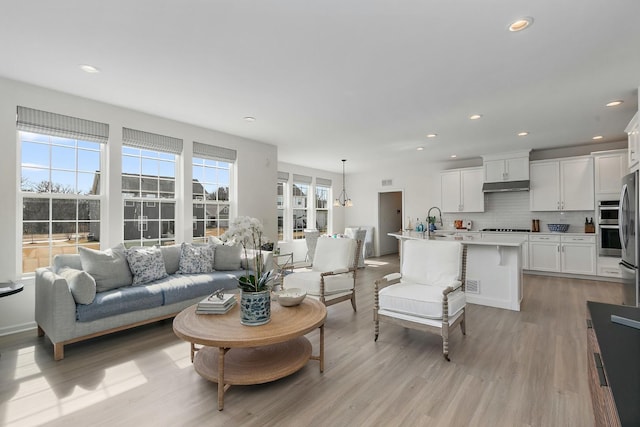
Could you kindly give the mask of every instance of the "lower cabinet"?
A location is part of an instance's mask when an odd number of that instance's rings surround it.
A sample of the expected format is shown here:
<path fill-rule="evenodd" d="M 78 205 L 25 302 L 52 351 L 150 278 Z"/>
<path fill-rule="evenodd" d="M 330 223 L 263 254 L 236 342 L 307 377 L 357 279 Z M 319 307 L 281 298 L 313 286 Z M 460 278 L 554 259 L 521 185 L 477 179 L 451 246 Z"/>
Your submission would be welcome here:
<path fill-rule="evenodd" d="M 543 235 L 530 235 L 529 240 L 529 269 L 534 270 L 575 274 L 592 275 L 596 275 L 596 245 L 595 236 L 577 235 L 558 235 L 547 234 Z"/>

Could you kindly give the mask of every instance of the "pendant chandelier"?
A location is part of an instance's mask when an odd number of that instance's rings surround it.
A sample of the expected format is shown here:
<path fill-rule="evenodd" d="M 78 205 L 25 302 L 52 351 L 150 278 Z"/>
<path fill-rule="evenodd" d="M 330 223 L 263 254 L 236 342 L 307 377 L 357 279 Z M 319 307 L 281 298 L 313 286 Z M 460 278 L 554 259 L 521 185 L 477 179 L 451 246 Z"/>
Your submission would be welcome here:
<path fill-rule="evenodd" d="M 352 201 L 347 195 L 345 185 L 345 165 L 346 159 L 342 159 L 343 177 L 343 185 L 342 190 L 338 198 L 335 199 L 334 204 L 335 208 L 340 206 L 345 207 L 352 207 L 353 205 Z"/>

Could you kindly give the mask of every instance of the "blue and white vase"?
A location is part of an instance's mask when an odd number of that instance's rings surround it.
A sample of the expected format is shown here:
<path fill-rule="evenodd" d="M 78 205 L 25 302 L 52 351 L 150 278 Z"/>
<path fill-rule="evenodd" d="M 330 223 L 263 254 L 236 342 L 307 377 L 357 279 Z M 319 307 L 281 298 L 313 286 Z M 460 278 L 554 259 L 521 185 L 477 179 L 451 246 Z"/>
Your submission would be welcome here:
<path fill-rule="evenodd" d="M 258 292 L 249 292 L 241 291 L 240 306 L 240 318 L 241 324 L 249 326 L 256 326 L 265 324 L 270 321 L 271 308 L 270 291 L 268 290 Z"/>

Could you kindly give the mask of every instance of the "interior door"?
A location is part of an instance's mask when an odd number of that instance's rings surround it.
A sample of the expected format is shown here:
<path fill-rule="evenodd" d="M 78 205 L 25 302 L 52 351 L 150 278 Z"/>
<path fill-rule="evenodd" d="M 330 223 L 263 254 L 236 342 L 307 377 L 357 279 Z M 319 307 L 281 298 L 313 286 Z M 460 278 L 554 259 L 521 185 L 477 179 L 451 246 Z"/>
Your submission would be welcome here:
<path fill-rule="evenodd" d="M 378 221 L 379 256 L 391 254 L 399 252 L 398 240 L 394 237 L 388 236 L 388 233 L 395 233 L 402 230 L 402 217 L 403 195 L 401 191 L 394 191 L 390 192 L 383 192 L 379 193 Z"/>

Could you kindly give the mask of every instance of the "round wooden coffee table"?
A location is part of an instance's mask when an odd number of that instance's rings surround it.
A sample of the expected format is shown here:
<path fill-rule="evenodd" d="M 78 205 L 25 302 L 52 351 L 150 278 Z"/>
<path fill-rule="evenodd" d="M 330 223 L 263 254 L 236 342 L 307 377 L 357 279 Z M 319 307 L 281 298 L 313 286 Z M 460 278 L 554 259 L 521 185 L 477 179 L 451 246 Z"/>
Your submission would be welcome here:
<path fill-rule="evenodd" d="M 182 339 L 191 343 L 191 359 L 197 372 L 203 377 L 218 384 L 218 409 L 222 411 L 224 403 L 224 394 L 231 385 L 241 385 L 260 384 L 282 378 L 299 370 L 311 359 L 319 361 L 321 373 L 324 368 L 324 324 L 326 317 L 326 308 L 320 301 L 306 297 L 300 305 L 292 307 L 284 307 L 272 302 L 270 323 L 258 326 L 245 326 L 240 323 L 240 314 L 238 304 L 224 315 L 208 314 L 195 314 L 197 304 L 187 308 L 177 315 L 173 322 L 173 328 L 176 335 Z M 311 343 L 304 335 L 316 329 L 320 328 L 319 352 L 318 356 L 312 355 Z"/>

